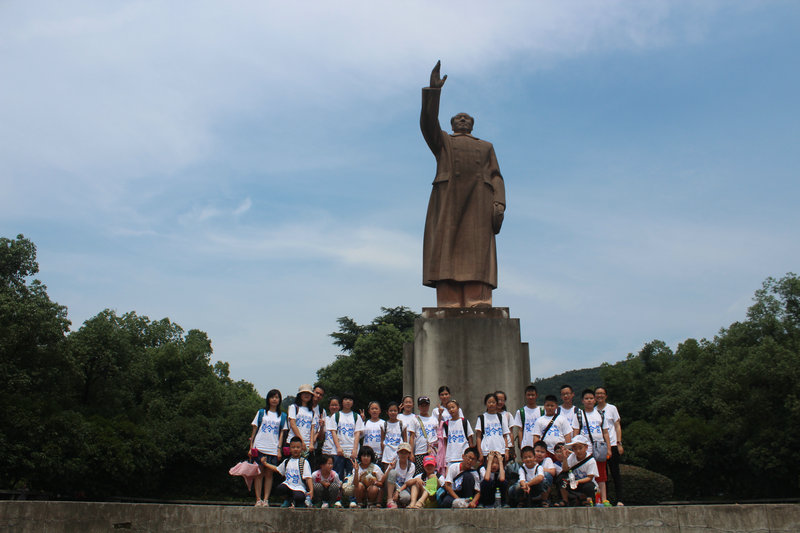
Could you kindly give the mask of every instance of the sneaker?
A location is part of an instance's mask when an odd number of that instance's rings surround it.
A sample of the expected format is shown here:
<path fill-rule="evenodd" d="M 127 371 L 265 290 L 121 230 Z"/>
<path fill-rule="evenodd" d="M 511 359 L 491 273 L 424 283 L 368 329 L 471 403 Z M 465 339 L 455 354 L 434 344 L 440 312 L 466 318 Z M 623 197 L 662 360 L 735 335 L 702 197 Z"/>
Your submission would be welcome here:
<path fill-rule="evenodd" d="M 625 505 L 621 502 L 619 502 L 615 505 L 619 506 L 623 506 Z"/>
<path fill-rule="evenodd" d="M 292 503 L 291 501 L 287 499 L 282 503 L 281 508 L 286 508 L 291 507 Z"/>
<path fill-rule="evenodd" d="M 390 500 L 387 504 L 387 506 L 386 507 L 390 509 L 394 509 L 398 508 L 398 506 L 396 502 L 392 500 Z"/>
<path fill-rule="evenodd" d="M 349 508 L 358 508 L 358 504 L 356 500 L 352 498 L 349 504 Z"/>
<path fill-rule="evenodd" d="M 263 501 L 261 500 L 257 500 L 255 504 L 254 503 L 254 507 L 261 507 L 263 505 Z"/>
<path fill-rule="evenodd" d="M 337 501 L 334 503 L 334 507 L 337 508 L 342 508 L 343 506 L 341 502 L 342 501 Z"/>
<path fill-rule="evenodd" d="M 262 504 L 263 507 L 269 507 L 269 503 L 268 500 L 262 500 L 263 503 Z"/>
<path fill-rule="evenodd" d="M 323 502 L 320 507 L 321 509 L 325 509 L 329 508 L 329 503 L 327 502 Z"/>
<path fill-rule="evenodd" d="M 604 500 L 602 503 L 603 506 L 606 507 L 612 507 L 612 505 L 608 500 Z"/>

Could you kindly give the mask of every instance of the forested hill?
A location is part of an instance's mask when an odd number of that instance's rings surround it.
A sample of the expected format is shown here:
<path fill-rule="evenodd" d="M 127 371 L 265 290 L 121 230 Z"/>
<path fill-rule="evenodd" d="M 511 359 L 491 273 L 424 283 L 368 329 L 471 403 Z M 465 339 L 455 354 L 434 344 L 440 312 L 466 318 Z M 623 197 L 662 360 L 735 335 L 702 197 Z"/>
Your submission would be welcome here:
<path fill-rule="evenodd" d="M 538 390 L 539 403 L 543 404 L 543 399 L 547 394 L 552 394 L 559 398 L 560 389 L 562 385 L 567 384 L 571 386 L 575 392 L 576 396 L 576 402 L 580 402 L 577 398 L 581 391 L 588 388 L 592 389 L 603 384 L 600 371 L 601 371 L 601 366 L 591 368 L 572 370 L 546 378 L 537 378 L 534 382 Z"/>

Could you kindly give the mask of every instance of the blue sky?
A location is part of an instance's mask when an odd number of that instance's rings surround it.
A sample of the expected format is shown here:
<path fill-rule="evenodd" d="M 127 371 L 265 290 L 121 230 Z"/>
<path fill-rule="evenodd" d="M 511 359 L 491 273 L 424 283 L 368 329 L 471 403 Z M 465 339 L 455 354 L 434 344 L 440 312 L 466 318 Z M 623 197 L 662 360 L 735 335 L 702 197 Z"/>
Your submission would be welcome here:
<path fill-rule="evenodd" d="M 38 245 L 41 278 L 53 299 L 68 307 L 73 329 L 105 308 L 163 318 L 208 332 L 218 359 L 230 361 L 233 378 L 251 380 L 262 393 L 275 386 L 290 394 L 337 354 L 328 336 L 342 315 L 367 323 L 385 306 L 435 306 L 435 292 L 421 285 L 422 229 L 435 163 L 419 132 L 420 91 L 438 58 L 448 78 L 442 97 L 441 121 L 462 110 L 476 116 L 475 135 L 493 142 L 509 193 L 506 220 L 498 240 L 499 286 L 493 301 L 521 320 L 523 340 L 531 343 L 533 378 L 619 360 L 656 337 L 674 346 L 688 337 L 709 337 L 743 315 L 764 278 L 798 270 L 798 182 L 800 6 L 794 2 L 348 2 L 3 2 L 0 16 L 0 236 L 24 234 Z"/>

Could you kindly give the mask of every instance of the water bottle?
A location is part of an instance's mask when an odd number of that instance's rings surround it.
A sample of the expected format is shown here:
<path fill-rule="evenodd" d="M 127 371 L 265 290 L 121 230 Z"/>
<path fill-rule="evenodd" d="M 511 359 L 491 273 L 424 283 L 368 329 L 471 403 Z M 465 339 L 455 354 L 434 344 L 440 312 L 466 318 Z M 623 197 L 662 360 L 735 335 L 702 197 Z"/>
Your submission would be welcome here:
<path fill-rule="evenodd" d="M 604 506 L 602 502 L 600 493 L 596 493 L 595 500 L 595 507 L 602 507 Z"/>
<path fill-rule="evenodd" d="M 578 485 L 575 476 L 574 472 L 570 471 L 568 477 L 569 482 L 571 490 L 576 490 Z"/>
<path fill-rule="evenodd" d="M 307 494 L 305 500 L 305 504 L 307 508 L 311 508 L 312 506 L 312 500 L 310 494 Z"/>
<path fill-rule="evenodd" d="M 497 508 L 501 506 L 501 492 L 498 484 L 495 490 L 495 496 L 494 507 Z"/>

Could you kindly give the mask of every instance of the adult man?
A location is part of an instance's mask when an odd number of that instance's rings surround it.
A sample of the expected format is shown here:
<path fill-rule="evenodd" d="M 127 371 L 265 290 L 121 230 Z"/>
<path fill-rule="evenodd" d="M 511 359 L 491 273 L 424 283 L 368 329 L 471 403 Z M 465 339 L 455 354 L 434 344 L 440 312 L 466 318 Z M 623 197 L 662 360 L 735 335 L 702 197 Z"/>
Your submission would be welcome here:
<path fill-rule="evenodd" d="M 427 211 L 423 248 L 423 284 L 437 289 L 437 307 L 491 307 L 491 291 L 497 287 L 497 269 L 495 235 L 500 231 L 505 209 L 505 189 L 492 144 L 471 136 L 474 119 L 465 113 L 459 113 L 451 119 L 452 135 L 441 130 L 438 119 L 440 93 L 447 76 L 440 78 L 440 61 L 431 72 L 430 86 L 422 89 L 422 106 L 420 124 L 423 136 L 437 160 L 437 169 Z"/>

